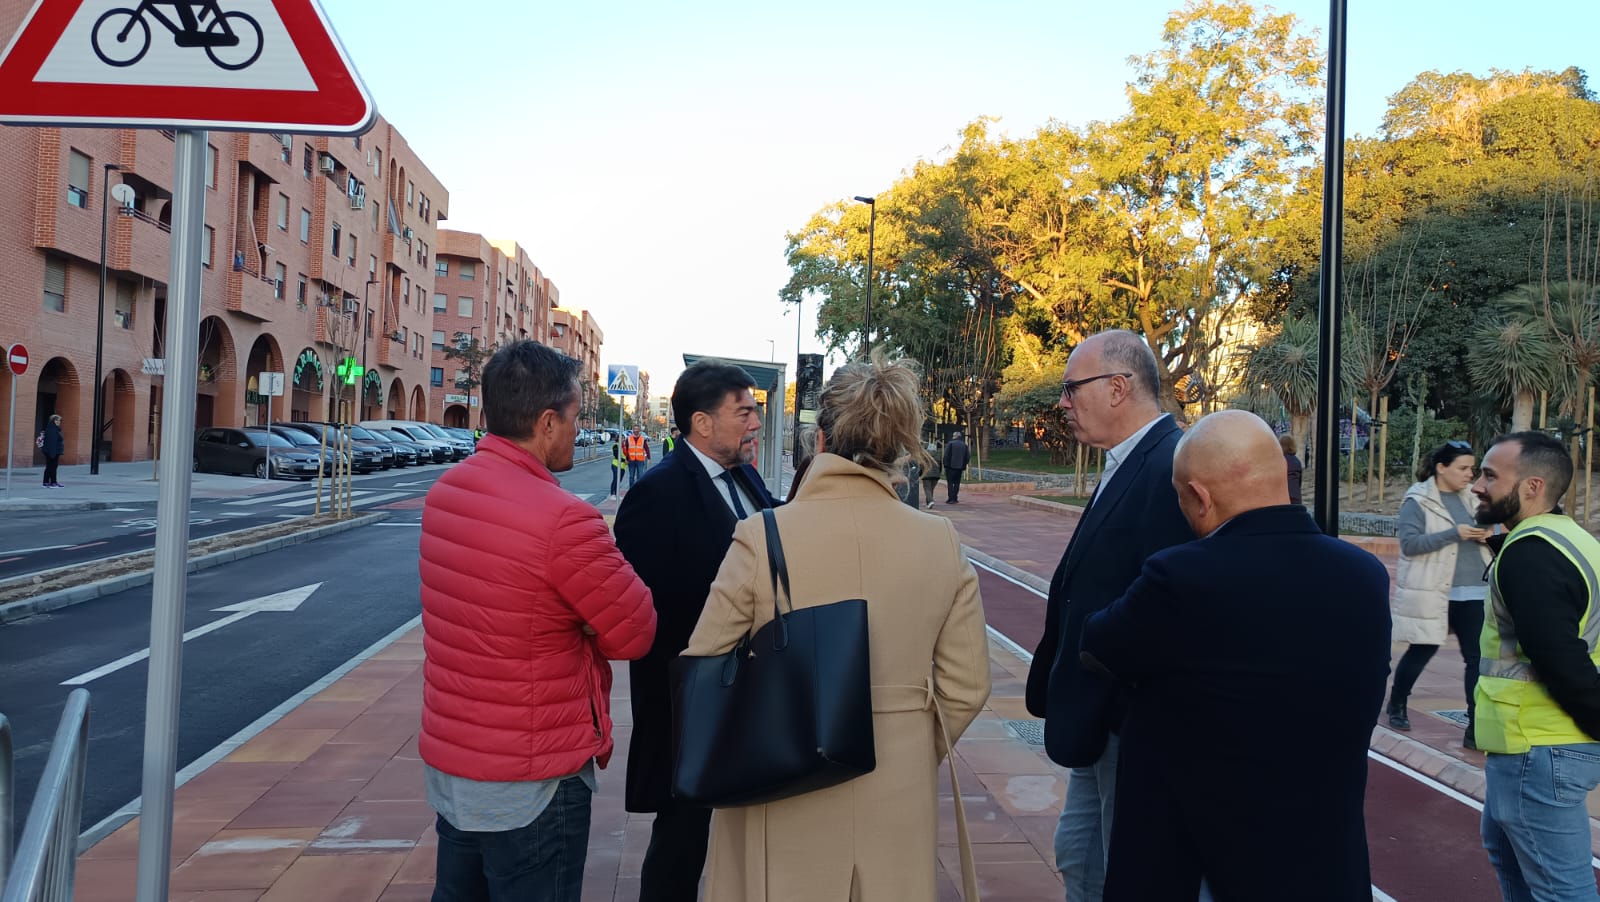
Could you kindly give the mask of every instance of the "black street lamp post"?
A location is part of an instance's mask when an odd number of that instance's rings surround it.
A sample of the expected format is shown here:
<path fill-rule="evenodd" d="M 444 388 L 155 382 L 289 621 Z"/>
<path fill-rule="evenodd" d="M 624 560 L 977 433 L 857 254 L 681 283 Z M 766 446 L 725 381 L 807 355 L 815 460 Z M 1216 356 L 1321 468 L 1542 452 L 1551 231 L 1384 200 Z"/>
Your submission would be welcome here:
<path fill-rule="evenodd" d="M 873 283 L 873 273 L 875 234 L 875 218 L 876 214 L 875 197 L 855 196 L 854 200 L 867 204 L 870 210 L 869 219 L 869 248 L 864 296 L 865 300 L 864 325 L 864 350 L 869 357 L 872 341 L 871 322 L 871 310 Z"/>
<path fill-rule="evenodd" d="M 367 340 L 370 329 L 370 289 L 373 284 L 380 284 L 378 279 L 368 279 L 365 286 L 363 305 L 363 318 L 360 326 L 362 339 L 362 371 L 360 391 L 358 397 L 358 422 L 366 417 L 365 404 L 366 386 L 368 378 L 367 369 Z"/>
<path fill-rule="evenodd" d="M 93 418 L 93 432 L 91 440 L 90 474 L 95 475 L 99 474 L 100 451 L 104 417 L 103 354 L 104 305 L 107 283 L 107 249 L 109 198 L 109 176 L 112 171 L 120 171 L 120 165 L 106 162 L 103 166 L 102 189 L 102 225 L 100 247 L 100 269 L 94 366 Z"/>

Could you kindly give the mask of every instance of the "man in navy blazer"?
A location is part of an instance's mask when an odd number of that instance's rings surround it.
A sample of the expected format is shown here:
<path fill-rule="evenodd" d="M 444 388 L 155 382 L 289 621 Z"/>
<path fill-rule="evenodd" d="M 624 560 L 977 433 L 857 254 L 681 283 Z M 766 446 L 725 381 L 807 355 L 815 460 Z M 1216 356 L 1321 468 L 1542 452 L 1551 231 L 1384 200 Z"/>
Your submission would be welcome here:
<path fill-rule="evenodd" d="M 1194 902 L 1203 880 L 1216 902 L 1365 902 L 1372 897 L 1363 813 L 1368 742 L 1383 699 L 1391 652 L 1387 569 L 1368 552 L 1319 532 L 1305 508 L 1288 503 L 1285 461 L 1270 427 L 1252 413 L 1225 410 L 1198 421 L 1180 442 L 1173 470 L 1180 504 L 1198 539 L 1154 554 L 1126 594 L 1085 623 L 1082 660 L 1132 687 L 1121 735 L 1119 783 L 1104 898 L 1108 902 Z M 1274 719 L 1274 742 L 1265 745 L 1246 725 L 1260 711 L 1302 713 Z"/>
<path fill-rule="evenodd" d="M 1067 902 L 1099 902 L 1117 781 L 1117 731 L 1123 708 L 1116 683 L 1104 674 L 1083 668 L 1078 656 L 1084 618 L 1111 603 L 1135 580 L 1147 556 L 1193 537 L 1179 509 L 1171 480 L 1172 456 L 1182 431 L 1159 405 L 1160 371 L 1154 355 L 1142 337 L 1120 329 L 1089 336 L 1069 355 L 1060 402 L 1077 441 L 1107 450 L 1107 465 L 1091 502 L 1079 521 L 1052 580 L 1046 605 L 1044 634 L 1029 670 L 1026 693 L 1027 710 L 1045 720 L 1046 749 L 1052 761 L 1072 769 L 1055 838 L 1056 865 L 1063 875 Z"/>
<path fill-rule="evenodd" d="M 653 594 L 658 626 L 654 643 L 647 655 L 629 664 L 633 723 L 627 761 L 625 808 L 631 812 L 655 812 L 656 816 L 641 872 L 640 902 L 694 902 L 707 851 L 711 809 L 679 805 L 671 798 L 671 715 L 668 666 L 687 646 L 739 519 L 776 504 L 752 465 L 761 418 L 751 391 L 754 381 L 741 367 L 704 359 L 682 372 L 674 387 L 671 406 L 683 439 L 625 495 L 613 525 L 617 546 Z"/>

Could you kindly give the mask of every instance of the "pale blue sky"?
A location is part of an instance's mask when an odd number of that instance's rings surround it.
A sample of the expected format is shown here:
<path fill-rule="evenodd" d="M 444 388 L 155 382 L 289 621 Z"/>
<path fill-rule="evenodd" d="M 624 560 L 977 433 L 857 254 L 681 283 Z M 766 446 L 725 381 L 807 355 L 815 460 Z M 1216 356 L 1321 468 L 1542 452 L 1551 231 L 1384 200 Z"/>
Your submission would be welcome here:
<path fill-rule="evenodd" d="M 985 3 L 820 0 L 807 4 L 728 2 L 583 3 L 409 0 L 321 0 L 384 115 L 397 126 L 451 193 L 447 226 L 521 241 L 562 292 L 563 304 L 591 309 L 605 331 L 604 363 L 635 363 L 654 373 L 656 392 L 669 391 L 684 351 L 759 359 L 794 360 L 796 323 L 776 297 L 785 280 L 784 235 L 832 200 L 881 191 L 918 158 L 937 158 L 976 116 L 999 116 L 1002 132 L 1025 135 L 1052 117 L 1075 124 L 1121 115 L 1128 56 L 1153 50 L 1174 0 L 995 0 Z M 1600 83 L 1600 14 L 1591 0 L 1350 0 L 1348 119 L 1350 132 L 1375 132 L 1387 97 L 1423 70 L 1559 69 L 1578 64 Z M 1325 33 L 1328 5 L 1320 0 L 1292 0 L 1272 5 Z M 821 351 L 807 308 L 801 350 Z"/>

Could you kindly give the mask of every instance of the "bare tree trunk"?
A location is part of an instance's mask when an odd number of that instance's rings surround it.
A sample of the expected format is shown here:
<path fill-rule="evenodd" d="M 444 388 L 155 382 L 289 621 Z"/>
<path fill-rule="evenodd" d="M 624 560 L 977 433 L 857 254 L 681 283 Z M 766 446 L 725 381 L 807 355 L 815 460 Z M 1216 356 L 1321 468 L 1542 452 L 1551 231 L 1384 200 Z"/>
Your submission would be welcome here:
<path fill-rule="evenodd" d="M 1532 428 L 1534 401 L 1533 393 L 1529 391 L 1519 391 L 1514 395 L 1511 425 L 1512 432 L 1525 431 Z"/>

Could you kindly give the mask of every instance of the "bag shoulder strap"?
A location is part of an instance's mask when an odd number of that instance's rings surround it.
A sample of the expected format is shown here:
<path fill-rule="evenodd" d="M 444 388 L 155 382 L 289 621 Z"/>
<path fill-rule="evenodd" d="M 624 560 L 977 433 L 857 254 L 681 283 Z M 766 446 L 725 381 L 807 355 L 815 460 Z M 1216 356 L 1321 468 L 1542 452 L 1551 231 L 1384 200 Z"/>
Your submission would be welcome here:
<path fill-rule="evenodd" d="M 779 603 L 779 584 L 781 584 L 784 596 L 788 598 L 789 610 L 793 611 L 793 602 L 785 556 L 779 535 L 773 508 L 762 508 L 762 513 L 765 529 L 769 570 L 771 575 L 774 598 L 775 619 L 782 613 Z"/>
<path fill-rule="evenodd" d="M 974 858 L 962 796 L 954 763 L 954 749 L 950 739 L 943 712 L 930 680 L 929 693 L 944 741 L 946 760 L 948 765 L 955 811 L 963 889 L 964 902 L 981 902 L 977 884 Z"/>

